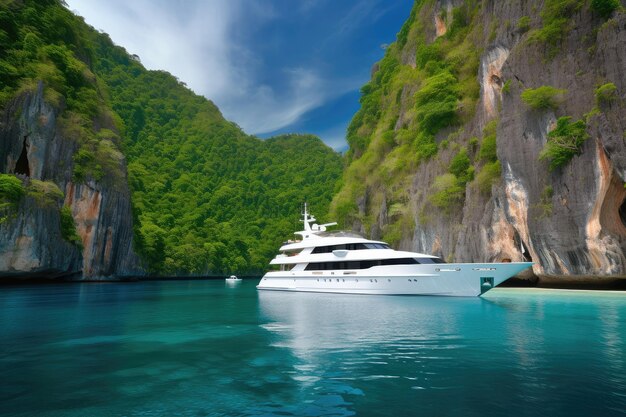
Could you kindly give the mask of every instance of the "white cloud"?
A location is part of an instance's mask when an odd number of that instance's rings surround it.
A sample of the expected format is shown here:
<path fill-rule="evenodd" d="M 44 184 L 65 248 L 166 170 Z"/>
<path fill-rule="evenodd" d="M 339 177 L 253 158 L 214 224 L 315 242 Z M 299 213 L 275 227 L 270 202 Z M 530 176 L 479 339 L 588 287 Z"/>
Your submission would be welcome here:
<path fill-rule="evenodd" d="M 377 2 L 377 0 L 358 1 L 351 9 L 340 21 L 338 24 L 338 34 L 343 34 L 352 32 L 364 20 L 371 14 Z"/>
<path fill-rule="evenodd" d="M 219 4 L 215 1 L 203 3 L 197 2 L 185 2 L 185 7 L 172 8 L 176 3 L 168 3 L 168 7 L 145 0 L 135 0 L 131 2 L 123 2 L 116 0 L 105 2 L 94 0 L 68 0 L 69 7 L 84 17 L 87 23 L 109 34 L 114 42 L 124 47 L 131 53 L 139 55 L 144 65 L 150 69 L 161 69 L 172 73 L 194 90 L 210 98 L 220 98 L 226 95 L 229 86 L 236 85 L 237 72 L 232 66 L 232 62 L 226 41 L 230 27 L 235 16 L 234 2 Z"/>
<path fill-rule="evenodd" d="M 284 69 L 285 87 L 284 91 L 278 91 L 267 85 L 261 85 L 250 88 L 246 93 L 250 97 L 234 97 L 224 103 L 223 110 L 226 115 L 232 110 L 231 106 L 238 106 L 241 118 L 236 122 L 248 132 L 260 134 L 275 131 L 295 123 L 304 114 L 320 106 L 336 97 L 340 96 L 359 87 L 361 81 L 328 80 L 320 78 L 314 70 L 302 68 Z"/>
<path fill-rule="evenodd" d="M 285 76 L 280 85 L 271 85 L 259 81 L 259 70 L 263 64 L 262 57 L 256 55 L 253 46 L 237 41 L 246 38 L 241 31 L 252 29 L 277 18 L 277 12 L 265 4 L 241 0 L 182 1 L 116 0 L 67 0 L 69 7 L 85 18 L 87 23 L 109 34 L 114 42 L 124 47 L 131 53 L 139 55 L 142 62 L 148 69 L 162 69 L 172 73 L 196 92 L 215 102 L 226 118 L 239 124 L 247 133 L 259 134 L 276 130 L 294 123 L 305 113 L 346 92 L 359 87 L 363 80 L 355 80 L 347 83 L 326 79 L 314 69 L 305 67 L 274 69 Z"/>

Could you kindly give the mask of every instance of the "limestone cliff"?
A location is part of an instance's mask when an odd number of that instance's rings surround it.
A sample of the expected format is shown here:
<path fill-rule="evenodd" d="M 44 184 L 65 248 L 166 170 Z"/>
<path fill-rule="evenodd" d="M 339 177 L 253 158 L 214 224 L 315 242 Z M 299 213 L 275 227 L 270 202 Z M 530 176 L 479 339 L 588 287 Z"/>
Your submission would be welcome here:
<path fill-rule="evenodd" d="M 33 184 L 45 184 L 59 193 L 57 197 L 44 189 L 39 192 L 27 192 L 0 225 L 0 277 L 31 277 L 38 276 L 93 280 L 106 279 L 137 273 L 137 260 L 132 248 L 132 219 L 129 192 L 125 177 L 126 167 L 122 157 L 119 161 L 119 171 L 124 181 L 110 182 L 104 177 L 101 182 L 91 179 L 76 182 L 73 174 L 78 144 L 63 127 L 59 119 L 63 111 L 45 101 L 43 84 L 39 83 L 36 89 L 24 92 L 11 101 L 5 108 L 0 126 L 0 172 L 18 175 L 27 187 Z M 82 245 L 69 242 L 62 236 L 60 207 L 69 206 Z M 115 127 L 104 124 L 111 130 Z"/>
<path fill-rule="evenodd" d="M 417 1 L 410 17 L 363 91 L 362 108 L 347 131 L 350 148 L 344 186 L 333 202 L 335 214 L 358 231 L 387 240 L 404 249 L 437 254 L 451 261 L 534 260 L 533 274 L 542 282 L 562 282 L 566 280 L 608 280 L 626 276 L 626 116 L 626 14 L 619 7 L 602 17 L 586 2 L 472 1 Z M 551 170 L 548 158 L 540 157 L 558 122 L 564 117 L 583 121 L 587 138 L 568 162 Z M 562 94 L 550 105 L 534 107 L 520 97 L 526 91 L 531 91 L 548 85 Z M 490 156 L 489 144 L 495 142 L 497 151 Z M 608 97 L 602 96 L 602 85 L 611 90 Z M 450 82 L 436 84 L 445 77 Z"/>

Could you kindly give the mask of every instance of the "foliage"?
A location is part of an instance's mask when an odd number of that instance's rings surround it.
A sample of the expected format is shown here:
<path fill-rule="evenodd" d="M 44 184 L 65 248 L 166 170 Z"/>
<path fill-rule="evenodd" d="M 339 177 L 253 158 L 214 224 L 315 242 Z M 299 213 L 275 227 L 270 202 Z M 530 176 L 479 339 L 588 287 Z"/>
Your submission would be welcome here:
<path fill-rule="evenodd" d="M 476 183 L 480 192 L 486 194 L 490 193 L 493 184 L 500 178 L 501 172 L 501 165 L 497 158 L 497 137 L 496 132 L 498 123 L 498 119 L 494 119 L 485 125 L 483 132 L 483 136 L 478 156 L 478 159 L 484 164 L 480 169 L 476 177 Z"/>
<path fill-rule="evenodd" d="M 530 108 L 537 110 L 556 109 L 563 99 L 563 95 L 568 91 L 564 89 L 559 89 L 549 86 L 542 86 L 535 89 L 527 89 L 522 92 L 521 98 Z"/>
<path fill-rule="evenodd" d="M 488 194 L 491 190 L 493 184 L 500 178 L 501 172 L 501 165 L 499 161 L 493 161 L 485 164 L 478 173 L 476 177 L 476 183 L 479 189 L 483 193 Z"/>
<path fill-rule="evenodd" d="M 620 7 L 620 3 L 619 0 L 591 0 L 590 9 L 605 19 L 610 17 L 612 13 Z"/>
<path fill-rule="evenodd" d="M 403 25 L 397 35 L 397 42 L 400 47 L 402 47 L 406 44 L 411 26 L 411 23 L 414 21 L 417 10 L 417 1 L 413 7 L 407 20 Z"/>
<path fill-rule="evenodd" d="M 451 167 L 459 176 L 449 173 L 454 179 L 451 186 L 438 189 L 426 186 L 434 195 L 433 202 L 445 205 L 452 201 L 462 201 L 466 182 L 472 179 L 475 167 L 465 161 L 476 152 L 477 142 L 471 152 L 459 148 L 459 136 L 451 133 L 455 127 L 473 118 L 480 94 L 480 85 L 477 78 L 483 46 L 483 33 L 479 1 L 462 2 L 451 10 L 451 20 L 446 11 L 440 8 L 440 18 L 446 20 L 447 33 L 432 40 L 432 13 L 435 2 L 416 1 L 413 8 L 415 12 L 404 25 L 396 42 L 386 49 L 384 58 L 377 64 L 371 81 L 362 88 L 361 107 L 350 123 L 347 136 L 350 148 L 346 156 L 347 167 L 344 173 L 342 184 L 331 205 L 332 215 L 345 227 L 362 227 L 368 232 L 381 216 L 382 201 L 405 202 L 415 178 L 416 169 L 421 163 L 437 164 L 440 149 L 455 150 Z M 390 223 L 381 229 L 382 238 L 397 243 L 411 234 L 415 220 L 409 209 L 388 217 Z M 406 60 L 414 54 L 414 63 Z"/>
<path fill-rule="evenodd" d="M 544 187 L 544 189 L 542 192 L 542 199 L 543 199 L 547 200 L 552 198 L 554 194 L 554 192 L 553 187 L 548 185 L 549 186 Z"/>
<path fill-rule="evenodd" d="M 468 16 L 468 11 L 467 7 L 463 6 L 456 7 L 452 9 L 452 22 L 449 26 L 446 35 L 449 38 L 454 38 L 460 31 L 468 26 L 470 20 L 470 16 Z"/>
<path fill-rule="evenodd" d="M 388 47 L 385 56 L 379 65 L 379 69 L 374 75 L 371 82 L 365 85 L 361 89 L 361 96 L 360 100 L 361 108 L 354 117 L 348 127 L 347 132 L 347 141 L 350 147 L 350 154 L 357 156 L 361 154 L 368 146 L 373 128 L 380 116 L 382 93 L 382 85 L 387 84 L 397 71 L 399 65 L 399 61 L 394 53 L 395 47 Z"/>
<path fill-rule="evenodd" d="M 13 175 L 0 173 L 0 203 L 16 203 L 21 197 L 25 191 L 21 180 Z"/>
<path fill-rule="evenodd" d="M 554 56 L 558 51 L 557 47 L 562 41 L 571 29 L 571 21 L 570 17 L 584 5 L 585 0 L 546 0 L 541 15 L 543 26 L 540 28 L 532 31 L 529 37 L 530 41 L 549 45 L 548 52 L 549 56 Z"/>
<path fill-rule="evenodd" d="M 531 20 L 529 16 L 523 16 L 518 20 L 517 25 L 517 29 L 521 32 L 527 32 L 530 28 L 530 26 Z"/>
<path fill-rule="evenodd" d="M 419 133 L 415 141 L 415 154 L 418 160 L 427 159 L 435 155 L 436 155 L 438 148 L 433 136 L 425 133 Z"/>
<path fill-rule="evenodd" d="M 590 137 L 586 130 L 586 123 L 582 120 L 571 123 L 571 117 L 560 117 L 557 121 L 557 126 L 548 135 L 548 140 L 540 154 L 539 159 L 549 161 L 550 171 L 567 164 L 573 156 L 581 154 L 584 142 Z"/>
<path fill-rule="evenodd" d="M 453 74 L 448 71 L 443 71 L 426 79 L 422 87 L 415 95 L 417 110 L 416 116 L 425 132 L 433 134 L 456 121 L 456 107 L 459 96 L 457 88 L 457 81 Z"/>
<path fill-rule="evenodd" d="M 483 133 L 483 137 L 479 153 L 479 159 L 485 161 L 489 162 L 493 162 L 497 160 L 496 128 L 497 126 L 498 120 L 493 120 L 484 127 Z"/>
<path fill-rule="evenodd" d="M 462 148 L 452 159 L 448 168 L 448 171 L 453 174 L 457 178 L 459 185 L 464 186 L 469 181 L 473 180 L 473 175 L 474 169 L 472 165 L 469 157 L 467 154 L 467 148 Z"/>
<path fill-rule="evenodd" d="M 0 173 L 0 224 L 4 223 L 15 208 L 20 199 L 24 195 L 25 190 L 21 180 L 13 175 L 5 174 Z"/>
<path fill-rule="evenodd" d="M 510 92 L 511 80 L 507 80 L 504 84 L 502 88 L 502 93 L 507 94 L 511 93 Z"/>
<path fill-rule="evenodd" d="M 416 65 L 420 68 L 425 68 L 428 63 L 438 63 L 440 64 L 443 58 L 443 53 L 441 49 L 441 44 L 437 42 L 431 43 L 433 44 L 420 43 L 416 51 Z"/>
<path fill-rule="evenodd" d="M 41 207 L 56 207 L 64 197 L 63 193 L 55 183 L 51 181 L 42 181 L 34 179 L 31 179 L 26 189 L 26 195 L 34 199 L 37 205 Z"/>
<path fill-rule="evenodd" d="M 474 175 L 474 168 L 468 155 L 466 147 L 462 147 L 456 155 L 452 158 L 448 167 L 448 173 L 438 176 L 434 181 L 432 189 L 433 193 L 430 195 L 429 200 L 435 207 L 443 208 L 448 214 L 452 207 L 463 201 L 465 194 L 465 189 L 466 183 L 472 180 Z"/>
<path fill-rule="evenodd" d="M 455 206 L 462 202 L 465 191 L 465 187 L 459 184 L 457 177 L 451 173 L 447 173 L 435 178 L 433 185 L 433 194 L 430 195 L 429 200 L 434 207 L 442 208 L 445 212 L 449 212 Z"/>
<path fill-rule="evenodd" d="M 471 137 L 468 142 L 471 152 L 475 152 L 478 148 L 479 144 L 479 139 L 476 137 Z"/>
<path fill-rule="evenodd" d="M 607 83 L 598 87 L 595 91 L 595 95 L 597 104 L 599 105 L 604 103 L 608 103 L 616 99 L 616 94 L 617 88 L 614 83 Z"/>
<path fill-rule="evenodd" d="M 301 202 L 307 201 L 316 215 L 323 219 L 342 168 L 341 157 L 322 143 L 320 139 L 309 135 L 285 135 L 263 141 L 246 135 L 234 124 L 224 120 L 214 104 L 194 94 L 165 71 L 147 71 L 121 48 L 113 46 L 109 38 L 98 38 L 96 43 L 98 60 L 94 63 L 96 72 L 108 85 L 113 108 L 121 117 L 125 126 L 124 145 L 134 208 L 136 245 L 152 271 L 165 274 L 186 273 L 258 273 L 264 270 L 280 243 L 290 237 L 297 226 Z M 98 152 L 111 152 L 111 140 L 105 150 L 100 146 L 92 152 L 97 161 Z"/>
<path fill-rule="evenodd" d="M 82 249 L 82 241 L 76 230 L 76 226 L 73 218 L 71 209 L 67 206 L 63 206 L 60 210 L 60 229 L 62 237 L 67 241 L 77 246 Z"/>
<path fill-rule="evenodd" d="M 497 159 L 497 155 L 496 150 L 497 150 L 496 141 L 496 135 L 490 135 L 484 137 L 481 144 L 479 156 L 481 160 L 492 162 Z"/>

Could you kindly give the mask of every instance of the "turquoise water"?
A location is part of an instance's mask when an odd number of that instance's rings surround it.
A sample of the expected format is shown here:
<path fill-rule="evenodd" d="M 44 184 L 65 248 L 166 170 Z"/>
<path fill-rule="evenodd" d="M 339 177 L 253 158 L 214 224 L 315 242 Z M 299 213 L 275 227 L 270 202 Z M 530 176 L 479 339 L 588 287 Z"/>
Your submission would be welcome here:
<path fill-rule="evenodd" d="M 352 416 L 611 416 L 626 415 L 626 293 L 605 293 L 496 289 L 484 298 L 449 298 L 258 292 L 255 279 L 230 288 L 221 281 L 196 281 L 45 285 L 0 288 L 0 415 L 7 416 Z"/>

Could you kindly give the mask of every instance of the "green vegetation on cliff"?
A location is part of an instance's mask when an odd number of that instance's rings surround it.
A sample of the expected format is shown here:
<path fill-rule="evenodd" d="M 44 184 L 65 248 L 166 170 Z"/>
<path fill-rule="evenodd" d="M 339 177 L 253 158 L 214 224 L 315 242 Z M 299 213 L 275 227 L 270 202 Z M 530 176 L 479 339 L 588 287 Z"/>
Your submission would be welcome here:
<path fill-rule="evenodd" d="M 112 107 L 124 122 L 124 149 L 129 163 L 128 167 L 134 207 L 136 244 L 153 271 L 166 274 L 185 273 L 257 273 L 263 270 L 281 242 L 290 236 L 297 224 L 301 202 L 308 201 L 313 211 L 321 216 L 325 215 L 342 168 L 341 158 L 317 138 L 309 135 L 287 135 L 263 141 L 247 135 L 236 125 L 225 120 L 213 103 L 193 93 L 171 75 L 162 71 L 147 71 L 121 48 L 115 46 L 103 35 L 96 38 L 96 53 L 95 70 L 108 86 Z"/>
<path fill-rule="evenodd" d="M 349 125 L 347 138 L 350 148 L 347 154 L 348 165 L 341 188 L 332 203 L 333 213 L 343 225 L 362 224 L 367 232 L 379 222 L 382 207 L 395 207 L 390 224 L 380 231 L 381 238 L 393 243 L 410 234 L 413 228 L 413 214 L 408 200 L 415 173 L 421 164 L 441 157 L 441 150 L 451 143 L 458 152 L 451 155 L 452 146 L 441 163 L 450 167 L 448 171 L 438 177 L 433 184 L 423 186 L 430 191 L 427 200 L 434 206 L 449 209 L 464 198 L 466 185 L 472 180 L 475 167 L 474 154 L 468 150 L 466 144 L 455 143 L 458 128 L 473 117 L 478 99 L 480 87 L 476 76 L 479 66 L 480 49 L 477 45 L 482 35 L 482 26 L 471 24 L 480 9 L 479 2 L 469 1 L 449 11 L 436 12 L 434 1 L 416 1 L 410 16 L 398 35 L 398 41 L 387 48 L 384 58 L 378 63 L 371 81 L 361 89 L 361 107 Z M 436 14 L 446 27 L 446 31 L 432 41 L 427 33 L 434 31 L 431 15 Z M 358 200 L 365 202 L 367 206 L 358 208 Z"/>
<path fill-rule="evenodd" d="M 591 0 L 590 6 L 593 11 L 599 14 L 602 18 L 608 18 L 616 9 L 620 8 L 620 4 L 619 0 Z"/>
<path fill-rule="evenodd" d="M 595 90 L 596 104 L 600 105 L 614 101 L 617 97 L 617 88 L 614 83 L 607 83 L 600 86 Z"/>
<path fill-rule="evenodd" d="M 584 120 L 579 120 L 575 122 L 571 122 L 572 117 L 560 117 L 557 121 L 556 127 L 548 133 L 548 139 L 546 144 L 540 155 L 540 159 L 549 160 L 549 164 L 551 171 L 565 165 L 575 156 L 581 154 L 583 143 L 590 137 L 586 130 L 587 126 Z"/>
<path fill-rule="evenodd" d="M 238 126 L 225 120 L 213 103 L 193 93 L 168 72 L 148 71 L 122 48 L 115 46 L 107 35 L 96 31 L 66 9 L 61 0 L 8 0 L 0 3 L 0 109 L 23 91 L 34 90 L 39 82 L 44 82 L 46 100 L 57 108 L 65 138 L 76 142 L 77 150 L 73 157 L 72 179 L 77 182 L 94 181 L 114 187 L 126 181 L 125 158 L 128 162 L 128 176 L 134 210 L 135 246 L 150 271 L 163 274 L 258 273 L 264 270 L 282 240 L 290 237 L 298 222 L 301 202 L 307 201 L 318 217 L 324 217 L 343 166 L 340 156 L 315 137 L 308 135 L 287 135 L 263 141 L 245 134 Z M 76 241 L 67 211 L 61 217 L 65 239 Z M 46 198 L 54 194 L 39 193 Z"/>
<path fill-rule="evenodd" d="M 9 216 L 14 213 L 17 204 L 25 191 L 21 180 L 12 175 L 0 173 L 0 224 L 8 220 Z"/>
<path fill-rule="evenodd" d="M 521 98 L 527 105 L 536 110 L 541 110 L 556 109 L 563 100 L 563 96 L 567 91 L 563 89 L 559 89 L 549 86 L 542 86 L 535 89 L 527 89 L 521 93 Z"/>
<path fill-rule="evenodd" d="M 42 181 L 34 179 L 30 179 L 26 188 L 26 195 L 34 199 L 35 203 L 40 207 L 59 207 L 64 197 L 63 193 L 55 183 L 51 181 Z"/>
<path fill-rule="evenodd" d="M 558 51 L 557 46 L 564 38 L 571 29 L 573 25 L 571 16 L 581 8 L 585 2 L 584 0 L 546 0 L 540 13 L 543 24 L 541 28 L 537 29 L 530 34 L 529 40 L 532 42 L 540 42 L 548 45 L 548 53 L 551 57 Z"/>
<path fill-rule="evenodd" d="M 71 210 L 68 206 L 63 206 L 60 211 L 60 222 L 61 234 L 64 239 L 72 243 L 77 246 L 82 248 L 82 241 L 76 230 L 76 226 L 72 215 Z"/>

